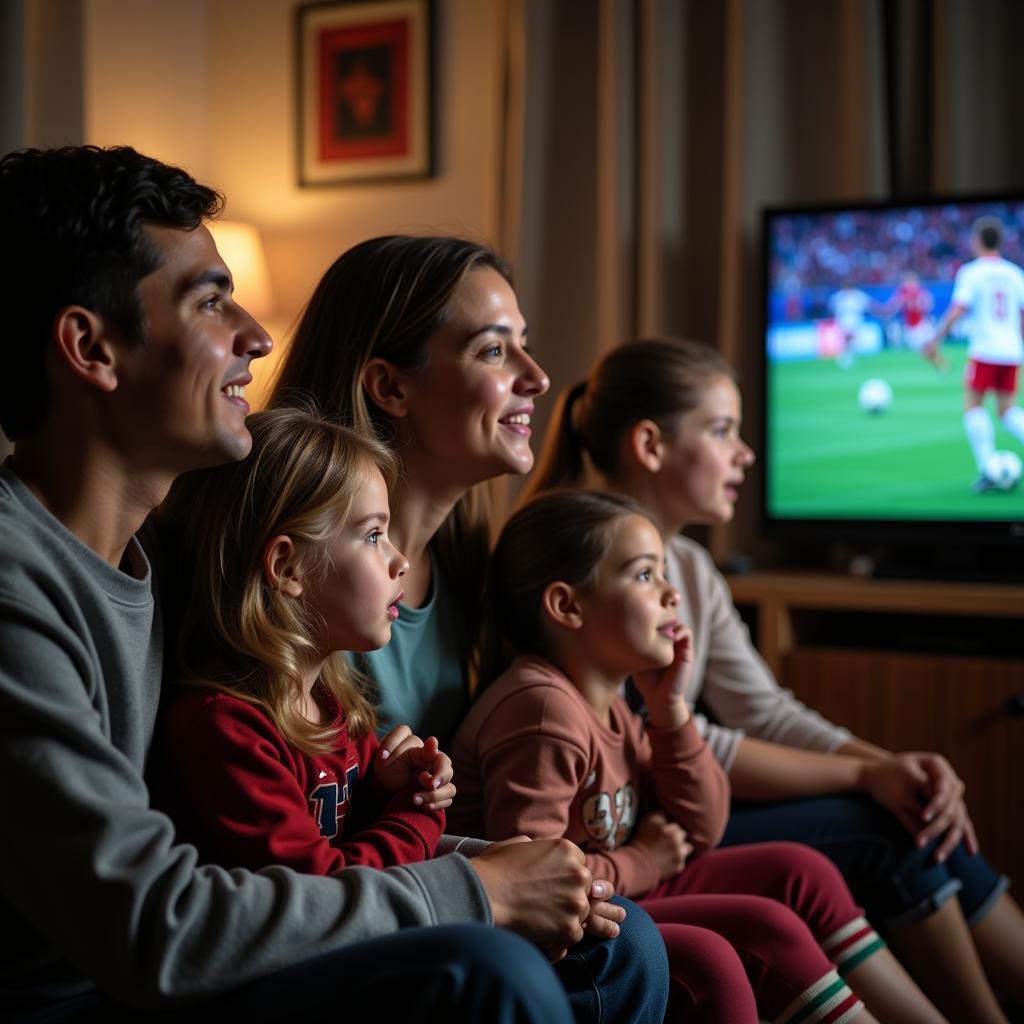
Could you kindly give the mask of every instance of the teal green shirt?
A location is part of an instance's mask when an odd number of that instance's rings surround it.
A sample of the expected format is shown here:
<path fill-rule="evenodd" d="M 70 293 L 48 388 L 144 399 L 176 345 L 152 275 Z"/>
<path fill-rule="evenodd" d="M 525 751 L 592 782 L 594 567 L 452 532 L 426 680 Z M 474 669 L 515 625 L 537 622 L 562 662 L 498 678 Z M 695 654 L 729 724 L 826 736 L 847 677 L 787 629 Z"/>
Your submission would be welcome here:
<path fill-rule="evenodd" d="M 436 736 L 443 749 L 449 743 L 468 706 L 467 687 L 458 651 L 456 611 L 450 591 L 435 559 L 433 566 L 433 586 L 428 601 L 418 609 L 399 604 L 399 618 L 392 624 L 392 639 L 384 648 L 357 656 L 355 663 L 373 679 L 379 695 L 378 713 L 379 717 L 378 734 L 382 736 L 397 724 L 407 724 L 421 737 Z"/>

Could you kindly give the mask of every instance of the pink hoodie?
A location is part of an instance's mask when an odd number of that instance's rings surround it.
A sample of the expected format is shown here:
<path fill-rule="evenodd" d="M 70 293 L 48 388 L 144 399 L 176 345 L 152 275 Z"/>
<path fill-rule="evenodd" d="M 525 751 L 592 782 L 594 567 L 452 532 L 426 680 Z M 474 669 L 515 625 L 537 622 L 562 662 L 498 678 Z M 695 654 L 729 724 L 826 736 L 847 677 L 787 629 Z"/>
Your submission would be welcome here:
<path fill-rule="evenodd" d="M 500 840 L 522 833 L 533 838 L 566 837 L 582 847 L 593 876 L 609 879 L 622 896 L 643 897 L 660 882 L 658 869 L 645 850 L 629 844 L 635 825 L 643 815 L 658 808 L 685 830 L 696 855 L 713 847 L 721 838 L 728 817 L 729 789 L 726 775 L 697 732 L 693 719 L 675 730 L 650 728 L 617 697 L 607 727 L 565 676 L 548 661 L 536 657 L 520 658 L 477 699 L 456 735 L 451 751 L 459 794 L 448 814 L 448 831 Z"/>

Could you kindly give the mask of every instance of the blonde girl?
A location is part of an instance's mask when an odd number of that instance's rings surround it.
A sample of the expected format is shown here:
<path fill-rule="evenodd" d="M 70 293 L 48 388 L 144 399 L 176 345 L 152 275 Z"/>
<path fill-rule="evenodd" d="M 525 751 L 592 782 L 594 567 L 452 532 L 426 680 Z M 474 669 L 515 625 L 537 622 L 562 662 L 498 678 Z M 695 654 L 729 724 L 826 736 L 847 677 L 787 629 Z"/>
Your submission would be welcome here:
<path fill-rule="evenodd" d="M 177 688 L 162 716 L 159 787 L 184 835 L 217 863 L 256 869 L 279 863 L 307 873 L 329 874 L 347 865 L 383 867 L 431 858 L 454 792 L 450 762 L 432 737 L 423 743 L 404 725 L 392 730 L 388 755 L 378 751 L 374 710 L 341 652 L 370 650 L 387 644 L 398 610 L 407 562 L 389 541 L 387 486 L 394 476 L 394 459 L 380 444 L 298 408 L 253 414 L 247 421 L 254 445 L 244 461 L 185 475 L 175 483 L 160 514 L 182 559 L 184 619 L 180 626 L 179 665 L 185 684 Z"/>
<path fill-rule="evenodd" d="M 942 1020 L 897 964 L 855 906 L 835 866 L 810 848 L 788 843 L 768 843 L 728 850 L 714 850 L 728 814 L 728 785 L 724 772 L 701 739 L 685 699 L 692 637 L 678 617 L 679 594 L 664 578 L 664 551 L 659 532 L 637 505 L 624 498 L 583 491 L 555 491 L 526 504 L 505 526 L 491 560 L 484 671 L 516 656 L 507 670 L 478 697 L 451 747 L 462 790 L 451 821 L 455 828 L 479 829 L 494 840 L 521 833 L 535 837 L 564 835 L 584 848 L 590 870 L 613 879 L 618 890 L 637 899 L 658 924 L 667 948 L 677 1012 L 686 1021 L 743 1021 L 761 1018 L 782 1022 L 898 1021 L 917 1024 Z M 630 675 L 647 703 L 647 722 L 631 712 L 618 692 Z M 740 999 L 752 987 L 757 1004 Z"/>

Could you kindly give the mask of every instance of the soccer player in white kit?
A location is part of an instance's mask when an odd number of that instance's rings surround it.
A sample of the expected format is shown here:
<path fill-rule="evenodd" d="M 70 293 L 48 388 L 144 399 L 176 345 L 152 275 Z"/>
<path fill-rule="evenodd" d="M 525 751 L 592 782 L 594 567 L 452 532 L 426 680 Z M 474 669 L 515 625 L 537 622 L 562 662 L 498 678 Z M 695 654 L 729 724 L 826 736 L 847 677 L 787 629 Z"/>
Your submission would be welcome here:
<path fill-rule="evenodd" d="M 976 258 L 963 265 L 956 274 L 951 301 L 936 329 L 934 336 L 924 347 L 921 354 L 933 358 L 953 324 L 967 313 L 968 361 L 965 373 L 964 429 L 980 474 L 971 488 L 978 494 L 995 487 L 984 468 L 995 449 L 993 421 L 983 404 L 987 391 L 995 391 L 998 414 L 1006 429 L 1024 445 L 1024 410 L 1016 402 L 1019 366 L 1024 359 L 1024 270 L 1000 255 L 1004 226 L 996 217 L 981 217 L 972 227 L 972 248 Z"/>
<path fill-rule="evenodd" d="M 840 333 L 842 341 L 842 348 L 837 355 L 836 364 L 842 369 L 847 369 L 853 365 L 854 359 L 853 349 L 855 340 L 868 312 L 872 310 L 876 305 L 866 293 L 849 282 L 844 282 L 843 286 L 829 298 L 828 304 Z"/>

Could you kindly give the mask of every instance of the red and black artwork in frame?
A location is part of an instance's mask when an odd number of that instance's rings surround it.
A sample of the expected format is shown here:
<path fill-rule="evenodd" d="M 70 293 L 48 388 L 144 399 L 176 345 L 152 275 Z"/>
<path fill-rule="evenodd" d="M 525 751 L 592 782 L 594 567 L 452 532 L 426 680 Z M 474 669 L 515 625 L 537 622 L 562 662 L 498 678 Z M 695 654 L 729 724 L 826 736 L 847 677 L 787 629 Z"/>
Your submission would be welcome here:
<path fill-rule="evenodd" d="M 426 0 L 365 0 L 359 3 L 310 4 L 299 9 L 300 113 L 300 183 L 317 184 L 428 176 L 432 171 L 430 58 L 431 54 L 431 8 Z"/>

